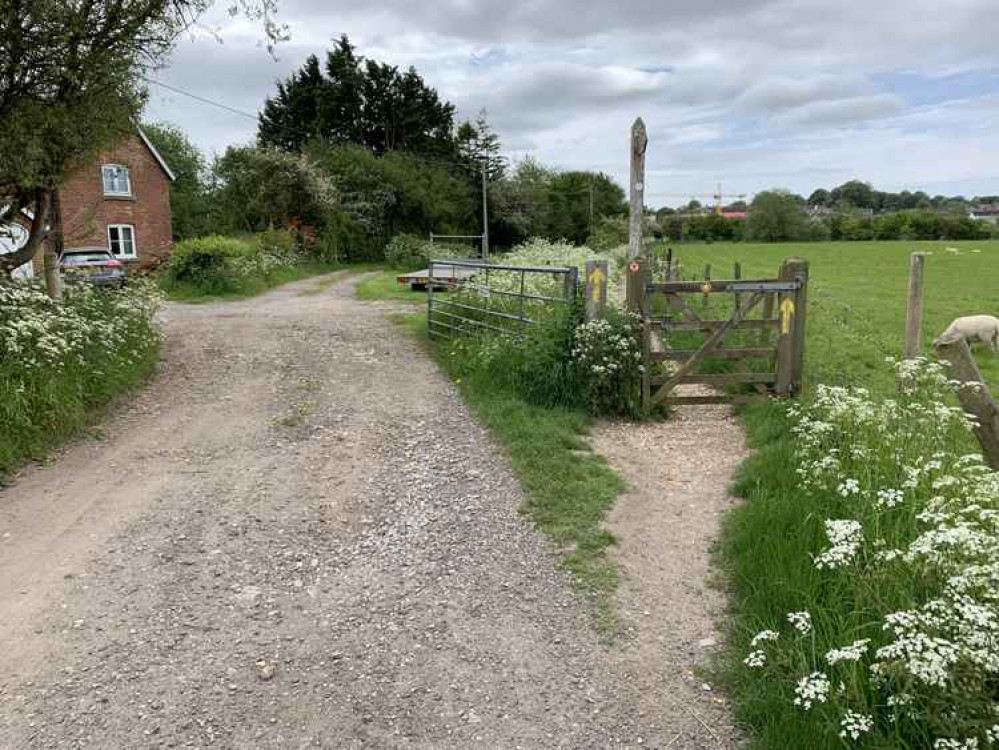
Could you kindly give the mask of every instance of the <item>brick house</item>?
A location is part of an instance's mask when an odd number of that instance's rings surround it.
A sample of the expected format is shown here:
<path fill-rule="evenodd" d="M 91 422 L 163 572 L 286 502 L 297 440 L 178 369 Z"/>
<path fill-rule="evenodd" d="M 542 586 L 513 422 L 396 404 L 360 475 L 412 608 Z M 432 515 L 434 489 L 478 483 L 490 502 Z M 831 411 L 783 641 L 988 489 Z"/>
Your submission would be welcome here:
<path fill-rule="evenodd" d="M 130 270 L 153 267 L 168 256 L 172 248 L 170 184 L 176 177 L 140 128 L 135 133 L 100 155 L 96 161 L 71 173 L 58 189 L 62 213 L 65 250 L 90 247 L 108 248 L 114 256 L 129 266 Z M 43 253 L 39 251 L 27 272 L 41 275 L 43 267 Z"/>

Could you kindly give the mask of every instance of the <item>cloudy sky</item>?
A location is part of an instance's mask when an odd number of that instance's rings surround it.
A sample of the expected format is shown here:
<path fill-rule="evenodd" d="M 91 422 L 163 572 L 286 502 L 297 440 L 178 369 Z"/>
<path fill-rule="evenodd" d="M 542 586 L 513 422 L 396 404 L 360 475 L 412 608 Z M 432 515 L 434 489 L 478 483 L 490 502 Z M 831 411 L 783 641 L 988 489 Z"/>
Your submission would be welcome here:
<path fill-rule="evenodd" d="M 704 201 L 719 181 L 728 195 L 780 186 L 804 193 L 858 176 L 885 190 L 921 189 L 933 194 L 999 194 L 999 11 L 994 0 L 697 0 L 379 0 L 280 0 L 279 20 L 289 25 L 292 39 L 278 47 L 275 61 L 262 46 L 260 24 L 227 15 L 220 0 L 199 29 L 180 43 L 169 66 L 155 75 L 163 83 L 246 112 L 255 113 L 275 85 L 311 53 L 322 56 L 332 38 L 346 32 L 361 54 L 403 66 L 413 65 L 467 118 L 485 108 L 510 157 L 530 155 L 560 167 L 603 170 L 626 183 L 629 127 L 636 116 L 643 116 L 649 131 L 647 204 L 674 205 L 696 196 Z M 208 153 L 254 138 L 255 121 L 153 85 L 147 117 L 179 124 Z"/>

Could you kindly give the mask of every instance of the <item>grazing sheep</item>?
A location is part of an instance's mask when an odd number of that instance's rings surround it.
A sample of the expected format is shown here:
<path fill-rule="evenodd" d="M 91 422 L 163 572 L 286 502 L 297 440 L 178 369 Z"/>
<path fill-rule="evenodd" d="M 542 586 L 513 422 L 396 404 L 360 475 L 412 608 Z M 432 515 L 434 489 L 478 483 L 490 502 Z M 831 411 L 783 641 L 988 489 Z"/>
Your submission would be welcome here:
<path fill-rule="evenodd" d="M 995 351 L 999 351 L 999 318 L 989 315 L 977 315 L 956 318 L 936 340 L 935 343 L 952 341 L 959 337 L 963 338 L 970 343 L 976 339 L 989 345 Z"/>

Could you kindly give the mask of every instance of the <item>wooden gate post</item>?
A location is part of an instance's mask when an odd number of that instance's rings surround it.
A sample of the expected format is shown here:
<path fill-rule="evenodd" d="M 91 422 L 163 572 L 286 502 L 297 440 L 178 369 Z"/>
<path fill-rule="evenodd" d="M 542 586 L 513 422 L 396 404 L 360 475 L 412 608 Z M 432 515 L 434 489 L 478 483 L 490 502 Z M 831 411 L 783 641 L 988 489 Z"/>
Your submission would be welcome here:
<path fill-rule="evenodd" d="M 779 279 L 783 281 L 800 281 L 800 287 L 792 292 L 781 293 L 778 298 L 779 332 L 777 354 L 777 378 L 775 390 L 778 395 L 787 396 L 800 392 L 803 376 L 807 295 L 808 262 L 799 258 L 791 258 L 784 261 L 779 272 Z"/>
<path fill-rule="evenodd" d="M 991 469 L 999 469 L 999 407 L 982 380 L 980 372 L 965 338 L 959 336 L 949 340 L 938 340 L 934 345 L 939 358 L 946 365 L 949 378 L 962 384 L 955 387 L 956 393 L 963 409 L 975 418 L 974 432 L 981 446 L 984 458 Z"/>
<path fill-rule="evenodd" d="M 595 261 L 591 260 L 586 262 L 586 287 L 585 291 L 586 303 L 586 319 L 591 320 L 602 318 L 606 307 L 608 279 L 608 261 Z"/>
<path fill-rule="evenodd" d="M 921 353 L 922 346 L 921 342 L 923 311 L 923 274 L 925 254 L 921 252 L 913 252 L 910 257 L 910 267 L 907 306 L 905 336 L 903 352 L 903 357 L 907 359 L 918 357 Z"/>

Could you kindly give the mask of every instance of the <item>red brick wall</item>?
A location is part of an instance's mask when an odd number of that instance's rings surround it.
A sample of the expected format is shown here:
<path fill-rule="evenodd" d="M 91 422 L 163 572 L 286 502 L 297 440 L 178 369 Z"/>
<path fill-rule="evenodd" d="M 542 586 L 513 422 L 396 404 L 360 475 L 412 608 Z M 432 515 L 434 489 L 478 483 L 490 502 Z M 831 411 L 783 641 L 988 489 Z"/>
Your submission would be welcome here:
<path fill-rule="evenodd" d="M 133 268 L 149 267 L 166 258 L 172 248 L 169 178 L 141 139 L 135 134 L 100 156 L 96 162 L 71 174 L 60 187 L 65 246 L 66 250 L 82 247 L 108 247 L 108 224 L 130 224 L 134 226 L 137 260 L 122 260 Z M 101 168 L 103 164 L 117 164 L 129 167 L 132 197 L 108 197 L 104 195 Z M 41 252 L 35 260 L 36 272 L 41 270 Z"/>

